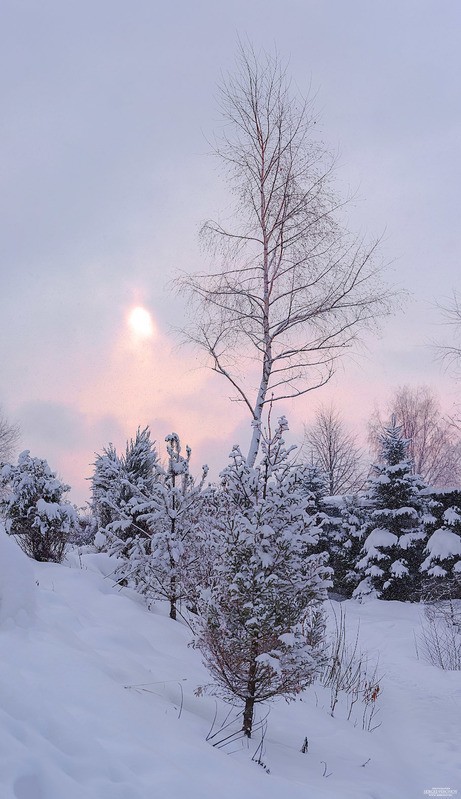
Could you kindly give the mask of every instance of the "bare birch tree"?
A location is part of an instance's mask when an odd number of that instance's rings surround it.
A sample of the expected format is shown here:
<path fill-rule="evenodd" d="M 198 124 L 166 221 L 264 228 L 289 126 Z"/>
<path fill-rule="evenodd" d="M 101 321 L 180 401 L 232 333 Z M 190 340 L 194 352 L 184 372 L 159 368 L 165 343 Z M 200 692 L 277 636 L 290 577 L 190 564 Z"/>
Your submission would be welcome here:
<path fill-rule="evenodd" d="M 313 425 L 305 425 L 304 455 L 320 469 L 325 477 L 326 489 L 330 495 L 352 493 L 362 489 L 365 483 L 368 471 L 365 464 L 362 449 L 358 446 L 356 436 L 347 430 L 339 411 L 332 406 L 319 406 Z"/>
<path fill-rule="evenodd" d="M 450 338 L 449 343 L 444 343 L 435 345 L 436 352 L 443 363 L 454 372 L 455 376 L 459 377 L 461 373 L 461 298 L 458 292 L 454 290 L 451 297 L 445 304 L 440 304 L 439 308 L 442 312 L 445 324 L 450 332 Z"/>
<path fill-rule="evenodd" d="M 439 308 L 443 315 L 443 322 L 449 332 L 449 337 L 445 342 L 433 345 L 438 358 L 458 381 L 461 376 L 461 297 L 459 292 L 453 290 L 451 297 L 447 299 L 445 304 L 440 303 Z M 449 420 L 455 430 L 459 433 L 461 432 L 461 414 L 459 403 L 456 403 L 456 410 L 449 418 Z"/>
<path fill-rule="evenodd" d="M 14 454 L 19 438 L 19 428 L 16 424 L 10 423 L 0 408 L 0 462 L 5 462 L 10 460 Z"/>
<path fill-rule="evenodd" d="M 225 167 L 235 200 L 235 212 L 229 221 L 206 221 L 201 232 L 219 266 L 212 271 L 183 277 L 178 283 L 196 306 L 195 320 L 186 332 L 188 339 L 206 351 L 211 368 L 230 382 L 234 399 L 246 405 L 254 426 L 247 460 L 253 466 L 259 449 L 263 413 L 269 402 L 297 397 L 328 382 L 338 357 L 357 340 L 360 332 L 390 310 L 390 293 L 383 287 L 376 258 L 376 242 L 368 244 L 360 237 L 350 234 L 340 219 L 344 202 L 337 198 L 332 188 L 334 160 L 314 136 L 316 121 L 311 102 L 299 100 L 291 94 L 286 72 L 277 57 L 265 55 L 259 60 L 253 50 L 240 47 L 237 70 L 219 87 L 224 128 L 216 146 L 216 154 Z"/>
<path fill-rule="evenodd" d="M 461 480 L 461 442 L 451 421 L 443 415 L 438 399 L 429 386 L 412 387 L 405 385 L 397 389 L 386 409 L 384 416 L 380 410 L 375 411 L 369 423 L 369 439 L 372 450 L 378 455 L 380 451 L 380 436 L 384 421 L 394 415 L 405 439 L 409 439 L 408 456 L 413 464 L 413 472 L 421 476 L 427 484 L 435 487 L 458 486 Z"/>

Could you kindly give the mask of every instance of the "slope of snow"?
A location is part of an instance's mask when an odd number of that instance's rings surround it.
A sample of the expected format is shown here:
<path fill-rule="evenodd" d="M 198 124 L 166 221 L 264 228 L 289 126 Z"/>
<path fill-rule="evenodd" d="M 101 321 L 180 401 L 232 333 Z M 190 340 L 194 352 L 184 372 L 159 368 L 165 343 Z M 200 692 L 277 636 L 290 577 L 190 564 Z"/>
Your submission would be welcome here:
<path fill-rule="evenodd" d="M 206 741 L 216 714 L 215 731 L 229 709 L 211 696 L 196 696 L 196 689 L 210 682 L 198 652 L 189 646 L 189 628 L 168 618 L 162 607 L 150 613 L 133 593 L 115 589 L 107 575 L 111 568 L 104 555 L 75 556 L 67 565 L 33 563 L 11 548 L 6 558 L 28 597 L 22 607 L 6 569 L 0 568 L 0 600 L 11 610 L 0 616 L 1 663 L 0 720 L 0 796 L 5 799 L 177 799 L 247 799 L 307 799 L 412 799 L 438 787 L 461 791 L 459 744 L 461 729 L 461 673 L 441 671 L 415 658 L 414 635 L 421 623 L 419 607 L 392 602 L 345 603 L 352 638 L 360 622 L 360 646 L 378 660 L 383 692 L 377 717 L 380 726 L 371 733 L 361 729 L 360 716 L 348 722 L 341 709 L 331 718 L 326 690 L 313 685 L 298 701 L 288 704 L 281 700 L 271 705 L 260 765 L 251 761 L 261 737 L 247 742 L 240 739 L 219 750 Z M 299 752 L 306 737 L 308 753 Z M 0 557 L 8 550 L 2 538 Z"/>
<path fill-rule="evenodd" d="M 35 603 L 35 580 L 32 562 L 22 551 L 16 543 L 5 531 L 0 523 L 0 627 L 16 624 L 27 626 L 33 620 Z"/>

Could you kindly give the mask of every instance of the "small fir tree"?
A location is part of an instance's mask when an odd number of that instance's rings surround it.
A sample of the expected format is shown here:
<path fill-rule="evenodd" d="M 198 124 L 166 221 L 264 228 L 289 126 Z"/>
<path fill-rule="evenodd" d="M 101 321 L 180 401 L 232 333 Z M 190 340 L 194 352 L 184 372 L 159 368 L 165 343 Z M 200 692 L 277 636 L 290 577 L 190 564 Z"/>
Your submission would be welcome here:
<path fill-rule="evenodd" d="M 319 512 L 324 499 L 327 493 L 327 477 L 320 467 L 314 463 L 306 463 L 303 468 L 302 488 L 307 495 L 309 499 L 310 506 L 314 512 Z"/>
<path fill-rule="evenodd" d="M 204 466 L 200 483 L 196 485 L 190 471 L 191 450 L 187 446 L 185 458 L 181 453 L 180 438 L 175 432 L 166 437 L 168 460 L 166 468 L 161 467 L 155 458 L 155 480 L 146 480 L 146 476 L 139 472 L 140 477 L 136 484 L 131 480 L 127 483 L 129 491 L 120 519 L 111 523 L 107 528 L 110 544 L 110 553 L 119 557 L 121 561 L 115 573 L 120 580 L 131 580 L 135 586 L 148 600 L 163 599 L 168 600 L 170 618 L 176 619 L 180 604 L 189 599 L 192 605 L 191 594 L 198 589 L 192 578 L 193 565 L 196 555 L 193 539 L 194 535 L 199 536 L 198 504 L 208 469 Z"/>
<path fill-rule="evenodd" d="M 117 542 L 117 554 L 126 555 L 126 542 L 136 537 L 140 534 L 149 537 L 149 531 L 140 516 L 146 511 L 146 504 L 151 496 L 159 473 L 158 458 L 154 443 L 150 437 L 150 431 L 147 427 L 142 430 L 138 428 L 135 438 L 126 443 L 125 456 L 119 457 L 112 444 L 103 450 L 102 455 L 97 455 L 92 483 L 92 510 L 97 521 L 98 533 L 96 541 L 102 548 L 107 548 L 107 538 L 111 539 L 110 548 L 114 555 L 114 536 Z"/>
<path fill-rule="evenodd" d="M 229 701 L 243 702 L 243 733 L 251 738 L 255 705 L 278 695 L 288 698 L 296 696 L 313 678 L 321 662 L 322 617 L 318 607 L 324 598 L 328 575 L 324 555 L 313 553 L 318 539 L 318 528 L 313 521 L 303 483 L 307 476 L 304 469 L 291 463 L 283 438 L 287 423 L 283 416 L 273 436 L 269 433 L 262 443 L 263 456 L 258 468 L 251 468 L 237 445 L 232 451 L 229 465 L 221 474 L 219 527 L 216 532 L 220 542 L 219 555 L 211 584 L 203 595 L 201 604 L 202 622 L 198 643 L 208 667 L 216 682 L 216 691 Z"/>
<path fill-rule="evenodd" d="M 155 447 L 155 443 L 151 441 L 150 435 L 150 428 L 147 426 L 142 430 L 138 427 L 135 438 L 127 442 L 125 456 L 123 462 L 127 477 L 126 490 L 127 500 L 138 490 L 143 494 L 149 496 L 152 492 L 157 479 L 159 466 L 158 461 L 158 456 Z"/>
<path fill-rule="evenodd" d="M 109 524 L 120 516 L 120 508 L 122 493 L 122 464 L 114 446 L 111 442 L 101 454 L 97 454 L 94 464 L 94 471 L 91 481 L 91 508 L 96 524 L 97 531 L 103 531 Z"/>
<path fill-rule="evenodd" d="M 158 461 L 158 457 L 154 442 L 151 441 L 149 426 L 142 430 L 138 427 L 135 438 L 127 442 L 125 456 L 122 461 L 124 474 L 122 482 L 122 498 L 125 522 L 120 528 L 123 537 L 127 539 L 142 537 L 148 538 L 150 534 L 149 528 L 144 517 L 150 506 L 154 492 L 158 484 L 162 470 Z M 126 522 L 129 517 L 131 524 L 127 527 Z"/>
<path fill-rule="evenodd" d="M 341 499 L 336 516 L 332 516 L 334 510 L 330 508 L 330 514 L 333 522 L 327 530 L 329 535 L 327 547 L 330 557 L 329 564 L 333 570 L 333 590 L 344 597 L 350 598 L 361 581 L 361 576 L 357 566 L 363 544 L 363 528 L 366 516 L 366 502 L 360 496 L 348 495 Z"/>
<path fill-rule="evenodd" d="M 17 465 L 1 464 L 0 471 L 0 487 L 5 490 L 0 501 L 0 506 L 5 518 L 7 532 L 15 536 L 24 552 L 37 561 L 62 562 L 67 541 L 72 531 L 78 524 L 76 509 L 64 497 L 71 487 L 62 483 L 50 468 L 46 460 L 30 456 L 30 452 L 26 450 L 19 455 Z"/>
<path fill-rule="evenodd" d="M 369 515 L 364 527 L 362 556 L 357 565 L 364 578 L 356 590 L 355 596 L 374 590 L 380 598 L 387 599 L 417 601 L 421 594 L 421 574 L 420 569 L 425 539 L 423 520 L 425 505 L 423 491 L 426 487 L 421 479 L 412 473 L 412 463 L 407 457 L 408 441 L 402 437 L 401 430 L 394 416 L 381 437 L 382 462 L 374 465 L 367 495 L 371 505 Z"/>
<path fill-rule="evenodd" d="M 349 598 L 360 580 L 357 574 L 356 565 L 361 547 L 363 543 L 361 529 L 363 521 L 363 512 L 360 506 L 360 500 L 357 496 L 333 497 L 328 495 L 328 483 L 323 472 L 314 463 L 305 467 L 306 477 L 303 481 L 303 488 L 309 499 L 309 508 L 319 532 L 316 552 L 328 552 L 328 564 L 332 571 L 332 592 Z"/>

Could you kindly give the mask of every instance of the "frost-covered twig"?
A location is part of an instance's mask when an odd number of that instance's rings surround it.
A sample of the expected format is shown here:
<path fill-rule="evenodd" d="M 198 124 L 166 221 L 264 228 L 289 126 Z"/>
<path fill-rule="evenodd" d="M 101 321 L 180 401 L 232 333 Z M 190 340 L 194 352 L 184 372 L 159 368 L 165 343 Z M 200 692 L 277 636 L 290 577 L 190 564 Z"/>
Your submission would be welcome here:
<path fill-rule="evenodd" d="M 425 609 L 425 622 L 420 633 L 415 642 L 417 654 L 421 651 L 422 657 L 435 666 L 444 670 L 461 670 L 461 600 L 448 600 L 428 604 Z"/>
<path fill-rule="evenodd" d="M 377 701 L 381 694 L 380 677 L 377 676 L 378 663 L 370 673 L 368 657 L 359 648 L 359 626 L 351 645 L 348 641 L 346 627 L 346 614 L 340 607 L 339 618 L 334 611 L 335 628 L 330 647 L 330 653 L 321 680 L 322 684 L 330 690 L 330 714 L 334 716 L 337 705 L 342 695 L 346 698 L 347 719 L 351 720 L 354 708 L 358 702 L 362 707 L 362 729 L 372 732 L 378 725 L 372 723 L 378 711 Z"/>

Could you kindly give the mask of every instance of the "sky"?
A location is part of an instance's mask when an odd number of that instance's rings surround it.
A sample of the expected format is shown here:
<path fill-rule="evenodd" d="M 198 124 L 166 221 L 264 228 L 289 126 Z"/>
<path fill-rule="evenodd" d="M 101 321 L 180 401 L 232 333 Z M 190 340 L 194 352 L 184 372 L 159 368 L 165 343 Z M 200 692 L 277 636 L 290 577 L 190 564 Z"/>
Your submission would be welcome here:
<path fill-rule="evenodd" d="M 376 402 L 383 404 L 398 385 L 432 385 L 447 412 L 452 412 L 460 385 L 438 363 L 429 342 L 446 338 L 439 305 L 458 287 L 461 238 L 458 201 L 461 176 L 461 7 L 457 0 L 348 0 L 227 0 L 202 0 L 161 3 L 149 0 L 2 0 L 0 7 L 0 76 L 2 107 L 0 122 L 0 360 L 0 403 L 7 417 L 21 426 L 20 448 L 42 457 L 72 486 L 71 499 L 82 504 L 88 497 L 94 455 L 111 441 L 121 450 L 139 426 L 149 425 L 162 452 L 164 436 L 174 430 L 192 447 L 195 472 L 207 460 L 217 472 L 236 441 L 246 448 L 251 431 L 243 409 L 230 401 L 227 384 L 202 366 L 203 358 L 180 345 L 175 330 L 188 314 L 184 299 L 171 292 L 171 281 L 182 271 L 199 271 L 205 264 L 198 236 L 201 223 L 229 205 L 229 192 L 209 144 L 220 123 L 216 89 L 222 75 L 234 69 L 238 38 L 252 43 L 256 50 L 276 51 L 288 63 L 294 91 L 314 96 L 321 139 L 338 156 L 337 191 L 355 195 L 348 209 L 348 225 L 369 237 L 382 236 L 381 256 L 388 265 L 389 281 L 408 293 L 406 301 L 358 353 L 347 356 L 330 385 L 282 408 L 289 418 L 292 440 L 297 441 L 320 403 L 336 402 L 351 428 L 362 431 Z M 151 314 L 152 330 L 132 329 L 130 312 L 140 306 Z"/>

